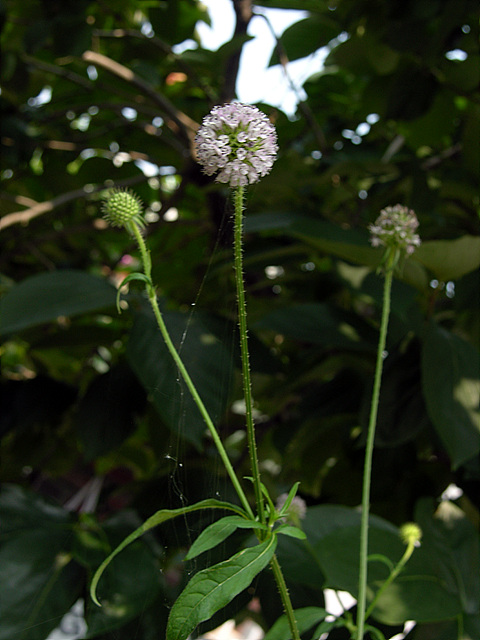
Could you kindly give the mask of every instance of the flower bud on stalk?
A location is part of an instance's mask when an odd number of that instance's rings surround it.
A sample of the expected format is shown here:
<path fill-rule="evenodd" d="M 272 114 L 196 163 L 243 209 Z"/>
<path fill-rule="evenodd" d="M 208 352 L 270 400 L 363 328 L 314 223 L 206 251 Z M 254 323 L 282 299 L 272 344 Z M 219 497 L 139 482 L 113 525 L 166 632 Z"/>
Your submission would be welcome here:
<path fill-rule="evenodd" d="M 400 529 L 400 536 L 402 540 L 405 544 L 410 545 L 419 546 L 420 541 L 422 537 L 422 530 L 416 523 L 410 522 L 404 524 Z"/>
<path fill-rule="evenodd" d="M 145 222 L 143 218 L 143 206 L 141 201 L 138 196 L 128 189 L 123 189 L 117 188 L 110 191 L 103 203 L 102 208 L 104 218 L 112 227 L 123 227 L 130 231 L 130 226 L 132 223 L 141 228 L 145 228 Z"/>

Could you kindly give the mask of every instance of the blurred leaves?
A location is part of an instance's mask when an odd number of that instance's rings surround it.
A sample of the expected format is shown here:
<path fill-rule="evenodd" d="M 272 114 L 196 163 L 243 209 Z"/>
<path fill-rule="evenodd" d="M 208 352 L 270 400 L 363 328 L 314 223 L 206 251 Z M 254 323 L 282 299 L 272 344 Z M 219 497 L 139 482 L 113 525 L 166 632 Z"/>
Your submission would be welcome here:
<path fill-rule="evenodd" d="M 235 35 L 213 52 L 200 45 L 196 25 L 211 20 L 206 9 L 196 0 L 120 0 L 114 3 L 11 1 L 2 4 L 0 223 L 1 482 L 0 585 L 5 600 L 0 619 L 0 639 L 44 640 L 83 593 L 102 559 L 154 512 L 187 508 L 218 493 L 231 497 L 200 415 L 180 381 L 137 284 L 131 282 L 120 315 L 115 310 L 116 286 L 138 268 L 138 256 L 127 234 L 106 227 L 101 215 L 102 189 L 129 185 L 142 198 L 149 223 L 146 233 L 159 300 L 173 338 L 223 438 L 240 477 L 249 476 L 243 424 L 231 252 L 230 194 L 200 173 L 190 151 L 194 128 L 237 78 L 225 77 L 231 60 L 253 36 Z M 367 228 L 383 207 L 400 203 L 417 211 L 422 245 L 402 266 L 395 279 L 373 468 L 372 501 L 372 549 L 395 562 L 404 550 L 396 531 L 405 520 L 418 520 L 425 534 L 405 570 L 380 599 L 373 617 L 388 638 L 406 618 L 417 618 L 414 640 L 457 638 L 460 618 L 466 639 L 479 637 L 478 535 L 480 480 L 479 370 L 480 292 L 478 1 L 474 0 L 387 0 L 264 0 L 253 7 L 304 10 L 301 19 L 280 34 L 270 65 L 326 54 L 325 64 L 303 82 L 304 98 L 293 115 L 267 104 L 259 105 L 277 127 L 280 151 L 272 172 L 248 192 L 244 250 L 254 397 L 263 481 L 275 499 L 300 480 L 300 494 L 310 506 L 304 525 L 307 542 L 280 535 L 277 550 L 301 623 L 338 639 L 346 631 L 322 620 L 324 585 L 356 591 L 357 533 L 366 409 L 369 405 L 382 294 L 381 251 L 370 246 Z M 186 532 L 168 524 L 132 544 L 108 569 L 100 594 L 109 606 L 98 609 L 85 600 L 86 637 L 104 640 L 165 637 L 168 612 L 185 585 L 190 572 L 221 561 L 211 549 L 186 567 L 181 563 L 194 534 L 211 526 L 215 520 L 189 514 Z M 264 627 L 271 629 L 282 608 L 266 573 L 258 581 Z M 214 619 L 245 614 L 251 593 L 245 591 Z M 233 556 L 252 531 L 236 529 L 224 542 Z M 370 589 L 375 592 L 388 569 L 384 562 L 371 562 Z M 439 500 L 450 484 L 464 494 L 454 503 Z M 86 50 L 104 57 L 102 66 L 84 55 Z M 294 65 L 285 68 L 297 83 Z"/>
<path fill-rule="evenodd" d="M 196 405 L 187 390 L 178 373 L 159 331 L 153 315 L 148 312 L 137 314 L 130 336 L 127 352 L 129 363 L 151 397 L 157 411 L 170 428 L 177 433 L 181 429 L 181 435 L 201 449 L 206 427 Z M 165 314 L 165 320 L 168 330 L 201 397 L 214 420 L 218 420 L 224 411 L 231 392 L 233 369 L 230 352 L 201 317 L 190 318 L 184 314 L 171 312 Z"/>
<path fill-rule="evenodd" d="M 425 341 L 423 354 L 422 371 L 423 389 L 429 414 L 451 458 L 453 466 L 457 467 L 468 460 L 477 456 L 480 449 L 480 382 L 479 378 L 480 364 L 479 352 L 459 337 L 432 325 Z"/>
<path fill-rule="evenodd" d="M 64 510 L 49 503 L 32 493 L 28 493 L 16 486 L 3 486 L 0 496 L 0 507 L 2 526 L 0 556 L 1 560 L 0 583 L 10 586 L 5 591 L 3 599 L 5 608 L 3 612 L 0 633 L 1 640 L 21 639 L 44 640 L 57 625 L 59 620 L 81 594 L 80 572 L 69 552 L 71 535 L 69 531 L 70 517 Z"/>
<path fill-rule="evenodd" d="M 0 301 L 0 334 L 5 335 L 18 332 L 36 325 L 54 321 L 60 317 L 68 318 L 75 315 L 98 311 L 114 306 L 115 302 L 115 290 L 105 281 L 80 271 L 62 270 L 49 273 L 39 274 L 24 281 L 11 289 Z"/>

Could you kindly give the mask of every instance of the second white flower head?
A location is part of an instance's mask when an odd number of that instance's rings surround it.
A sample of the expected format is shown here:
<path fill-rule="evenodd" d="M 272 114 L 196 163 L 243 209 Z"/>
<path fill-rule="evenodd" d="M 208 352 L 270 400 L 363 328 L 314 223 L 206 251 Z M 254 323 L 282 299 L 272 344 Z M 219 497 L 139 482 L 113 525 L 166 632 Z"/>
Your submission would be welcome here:
<path fill-rule="evenodd" d="M 216 181 L 228 184 L 232 187 L 243 186 L 257 182 L 260 178 L 268 174 L 275 160 L 278 149 L 276 131 L 266 115 L 254 106 L 238 103 L 231 103 L 221 106 L 217 106 L 204 118 L 195 138 L 198 160 L 207 176 L 216 174 Z"/>

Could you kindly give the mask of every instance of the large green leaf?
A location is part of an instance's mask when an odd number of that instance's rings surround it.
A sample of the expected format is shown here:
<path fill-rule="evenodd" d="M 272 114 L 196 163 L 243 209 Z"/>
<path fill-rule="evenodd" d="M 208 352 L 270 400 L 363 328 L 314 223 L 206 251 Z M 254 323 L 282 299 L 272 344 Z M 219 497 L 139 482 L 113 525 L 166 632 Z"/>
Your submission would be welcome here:
<path fill-rule="evenodd" d="M 90 462 L 120 445 L 131 433 L 135 428 L 135 414 L 141 410 L 145 403 L 145 392 L 130 368 L 124 364 L 120 364 L 111 368 L 108 372 L 93 379 L 85 394 L 79 403 L 74 421 L 82 446 L 85 459 Z"/>
<path fill-rule="evenodd" d="M 458 615 L 462 609 L 456 593 L 449 590 L 440 574 L 441 559 L 424 547 L 414 552 L 405 569 L 400 575 L 381 595 L 373 612 L 373 617 L 383 623 L 394 625 L 413 619 L 418 621 L 447 619 Z M 326 585 L 331 588 L 349 591 L 355 598 L 358 593 L 358 575 L 360 526 L 354 526 L 339 529 L 320 540 L 314 547 L 316 555 L 327 576 Z M 368 566 L 368 579 L 369 593 L 374 594 L 389 575 L 388 565 L 376 558 L 384 557 L 394 564 L 402 557 L 405 548 L 398 535 L 384 529 L 370 526 L 369 539 L 369 555 L 373 557 Z M 424 597 L 425 593 L 429 594 L 428 598 Z"/>
<path fill-rule="evenodd" d="M 196 627 L 200 623 L 207 620 L 214 614 L 229 603 L 236 596 L 249 586 L 256 575 L 266 567 L 272 558 L 276 547 L 276 536 L 273 535 L 261 544 L 242 550 L 231 558 L 223 562 L 203 570 L 194 575 L 175 603 L 170 614 L 167 630 L 167 640 L 185 640 Z"/>
<path fill-rule="evenodd" d="M 464 613 L 471 615 L 480 615 L 480 539 L 478 531 L 462 509 L 454 503 L 444 499 L 436 508 L 432 499 L 423 499 L 417 504 L 415 515 L 422 529 L 423 535 L 422 539 L 434 548 L 442 559 L 445 569 L 444 578 L 450 589 L 457 592 L 461 600 Z"/>
<path fill-rule="evenodd" d="M 301 634 L 309 629 L 319 622 L 325 619 L 327 612 L 325 609 L 318 607 L 307 607 L 295 610 L 295 616 L 297 623 L 298 629 Z M 291 634 L 289 623 L 285 614 L 278 619 L 270 630 L 265 634 L 265 640 L 290 640 Z"/>
<path fill-rule="evenodd" d="M 90 587 L 90 594 L 94 602 L 100 606 L 96 593 L 98 583 L 105 570 L 114 558 L 125 548 L 149 530 L 161 524 L 178 516 L 183 515 L 204 509 L 221 509 L 233 511 L 243 516 L 243 512 L 232 504 L 212 499 L 208 499 L 186 507 L 184 507 L 172 510 L 166 509 L 158 511 L 148 519 L 139 527 L 124 539 L 116 548 L 102 563 L 97 570 L 92 580 Z"/>
<path fill-rule="evenodd" d="M 335 21 L 324 15 L 318 14 L 314 14 L 309 17 L 295 23 L 284 31 L 281 38 L 282 47 L 286 52 L 289 61 L 296 60 L 310 55 L 320 48 L 325 46 L 334 38 L 339 34 L 339 26 Z M 270 60 L 269 66 L 281 63 L 276 48 Z"/>
<path fill-rule="evenodd" d="M 405 569 L 393 584 L 385 590 L 373 614 L 375 618 L 386 624 L 400 624 L 408 619 L 423 620 L 440 620 L 457 615 L 461 609 L 457 591 L 446 583 L 443 576 L 446 566 L 435 550 L 424 545 L 415 551 Z M 335 505 L 322 505 L 308 508 L 306 517 L 302 524 L 308 540 L 306 547 L 310 555 L 310 565 L 317 563 L 325 576 L 323 587 L 349 591 L 355 598 L 358 593 L 358 578 L 360 535 L 360 514 L 357 510 Z M 380 559 L 381 555 L 394 565 L 406 551 L 396 527 L 379 517 L 371 514 L 369 526 L 369 555 L 374 556 L 368 566 L 368 582 L 370 596 L 377 591 L 389 574 L 388 564 Z M 306 560 L 297 564 L 297 580 L 301 582 L 303 573 L 307 576 L 310 569 Z M 291 546 L 301 546 L 300 542 L 292 541 Z M 429 599 L 422 596 L 428 589 Z M 282 564 L 284 558 L 279 554 Z"/>
<path fill-rule="evenodd" d="M 463 339 L 435 324 L 431 323 L 424 342 L 422 357 L 422 384 L 428 412 L 440 438 L 448 453 L 455 468 L 477 455 L 480 449 L 480 359 L 478 351 Z"/>
<path fill-rule="evenodd" d="M 352 263 L 365 265 L 374 268 L 379 266 L 382 256 L 381 249 L 371 247 L 369 241 L 367 232 L 353 229 L 345 229 L 322 219 L 304 216 L 288 211 L 278 211 L 248 216 L 245 221 L 245 230 L 249 232 L 274 231 L 282 232 L 300 239 L 307 244 Z M 406 260 L 402 268 L 401 276 L 403 280 L 418 289 L 425 289 L 429 283 L 424 266 L 415 257 L 415 253 L 412 258 Z"/>
<path fill-rule="evenodd" d="M 162 337 L 152 314 L 138 313 L 130 335 L 127 351 L 127 357 L 133 370 L 151 397 L 154 405 L 160 415 L 172 431 L 179 434 L 200 448 L 206 428 L 198 409 L 189 392 L 180 378 L 175 365 Z M 217 420 L 226 407 L 230 392 L 233 369 L 231 354 L 228 349 L 213 332 L 208 324 L 198 315 L 190 318 L 184 314 L 176 312 L 166 312 L 164 317 L 169 333 L 178 349 L 188 372 L 213 421 Z"/>
<path fill-rule="evenodd" d="M 90 275 L 82 271 L 68 270 L 58 270 L 52 272 L 35 275 L 14 286 L 0 301 L 0 335 L 11 334 L 41 324 L 54 321 L 61 316 L 68 317 L 102 310 L 115 305 L 115 288 L 104 280 Z"/>
<path fill-rule="evenodd" d="M 164 596 L 161 591 L 164 581 L 158 556 L 148 543 L 138 540 L 123 551 L 115 561 L 108 566 L 103 576 L 99 590 L 102 607 L 86 606 L 86 620 L 88 631 L 84 638 L 95 638 L 124 626 L 128 621 L 142 615 L 147 607 L 158 597 Z M 107 520 L 98 531 L 96 540 L 91 530 L 89 537 L 84 534 L 89 533 L 84 520 L 76 531 L 77 542 L 76 549 L 77 555 L 81 554 L 88 564 L 91 571 L 94 567 L 93 560 L 102 552 L 107 539 L 114 543 L 134 527 L 138 525 L 138 516 L 124 509 Z"/>
<path fill-rule="evenodd" d="M 327 536 L 343 528 L 354 527 L 359 527 L 360 521 L 360 513 L 350 508 L 338 505 L 318 505 L 320 506 L 309 507 L 305 518 L 302 522 L 302 528 L 307 536 L 307 544 L 303 541 L 279 536 L 278 555 L 283 571 L 288 582 L 298 583 L 316 589 L 322 589 L 325 585 L 325 573 L 323 565 L 314 551 L 314 546 Z M 382 519 L 372 516 L 369 526 L 391 532 L 393 536 L 397 537 L 397 528 Z M 353 566 L 352 570 L 357 572 L 357 566 Z"/>
<path fill-rule="evenodd" d="M 256 329 L 271 330 L 299 341 L 322 345 L 352 349 L 369 350 L 374 348 L 376 335 L 367 325 L 361 322 L 357 316 L 335 308 L 330 305 L 319 303 L 307 303 L 276 310 L 263 316 L 255 325 Z"/>
<path fill-rule="evenodd" d="M 431 271 L 435 277 L 444 282 L 461 278 L 464 275 L 479 268 L 480 266 L 480 237 L 466 235 L 454 240 L 438 240 L 423 243 L 415 252 L 415 258 Z"/>
<path fill-rule="evenodd" d="M 157 3 L 149 8 L 149 18 L 156 34 L 163 40 L 171 44 L 177 43 L 193 37 L 195 26 L 200 19 L 209 23 L 209 17 L 204 6 L 198 3 L 193 3 L 188 0 L 176 0 L 175 2 Z"/>

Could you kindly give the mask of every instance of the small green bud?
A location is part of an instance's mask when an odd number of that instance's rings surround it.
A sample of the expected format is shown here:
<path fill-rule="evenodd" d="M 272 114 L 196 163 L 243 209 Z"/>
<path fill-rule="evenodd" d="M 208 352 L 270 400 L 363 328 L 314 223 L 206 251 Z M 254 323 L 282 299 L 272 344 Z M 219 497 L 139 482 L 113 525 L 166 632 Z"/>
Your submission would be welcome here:
<path fill-rule="evenodd" d="M 105 220 L 113 227 L 123 227 L 128 228 L 129 224 L 133 223 L 142 228 L 146 225 L 143 216 L 143 206 L 141 201 L 138 196 L 128 189 L 113 189 L 107 196 L 102 206 L 103 215 Z"/>
<path fill-rule="evenodd" d="M 409 523 L 405 523 L 400 529 L 400 536 L 403 542 L 408 545 L 412 544 L 416 546 L 418 545 L 422 537 L 422 531 L 420 527 L 415 523 L 411 522 Z"/>

